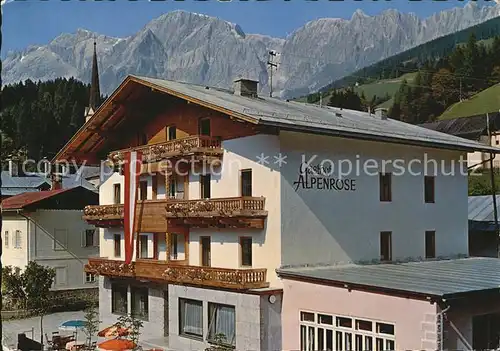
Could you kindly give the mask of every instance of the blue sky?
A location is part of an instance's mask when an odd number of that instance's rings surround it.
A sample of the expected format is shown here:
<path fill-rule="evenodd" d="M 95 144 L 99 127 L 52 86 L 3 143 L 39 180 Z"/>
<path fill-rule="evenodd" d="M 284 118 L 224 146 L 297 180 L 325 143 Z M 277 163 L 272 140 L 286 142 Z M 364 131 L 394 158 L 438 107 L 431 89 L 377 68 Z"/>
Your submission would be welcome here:
<path fill-rule="evenodd" d="M 105 1 L 94 1 L 28 0 L 20 1 L 8 0 L 2 7 L 3 14 L 2 35 L 2 57 L 7 51 L 23 49 L 29 45 L 45 44 L 63 32 L 75 32 L 78 27 L 108 35 L 122 37 L 135 33 L 150 20 L 175 9 L 182 9 L 218 17 L 239 24 L 246 33 L 258 33 L 284 38 L 288 34 L 308 21 L 323 17 L 331 17 L 350 18 L 355 10 L 359 8 L 369 15 L 375 15 L 388 8 L 395 8 L 403 12 L 413 12 L 423 18 L 442 10 L 458 6 L 464 6 L 467 1 L 450 0 L 446 1 L 373 0 L 355 1 L 351 0 L 335 1 L 320 0 L 316 1 L 296 0 L 241 1 L 221 2 L 215 0 L 199 1 L 191 0 L 179 1 L 171 0 L 150 2 L 146 0 L 131 1 L 125 0 Z M 487 0 L 480 0 L 478 2 L 487 3 Z"/>

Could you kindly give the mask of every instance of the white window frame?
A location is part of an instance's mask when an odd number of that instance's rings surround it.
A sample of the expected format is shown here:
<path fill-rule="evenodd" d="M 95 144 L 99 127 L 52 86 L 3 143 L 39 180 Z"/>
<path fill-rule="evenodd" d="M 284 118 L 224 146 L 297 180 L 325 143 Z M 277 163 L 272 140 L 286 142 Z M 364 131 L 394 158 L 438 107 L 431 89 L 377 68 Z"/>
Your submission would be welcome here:
<path fill-rule="evenodd" d="M 53 267 L 56 273 L 56 274 L 54 277 L 53 285 L 56 287 L 67 286 L 68 284 L 68 267 L 66 266 L 55 266 L 57 267 Z M 64 270 L 65 278 L 65 282 L 58 282 L 57 279 L 57 271 L 58 269 L 62 269 Z"/>
<path fill-rule="evenodd" d="M 219 312 L 219 308 L 232 308 L 234 312 L 233 331 L 233 335 L 225 335 L 226 339 L 225 344 L 234 347 L 236 342 L 236 307 L 233 305 L 221 304 L 212 302 L 208 302 L 208 317 L 209 319 L 208 324 L 207 341 L 211 342 L 215 341 L 216 334 L 215 332 L 217 320 L 217 313 Z M 211 312 L 211 306 L 213 309 Z"/>
<path fill-rule="evenodd" d="M 20 230 L 16 230 L 14 233 L 13 240 L 13 247 L 16 249 L 21 249 L 22 247 L 22 239 L 21 234 L 22 234 Z"/>
<path fill-rule="evenodd" d="M 84 272 L 84 282 L 87 284 L 91 284 L 96 282 L 97 280 L 97 275 L 93 273 L 88 272 Z"/>
<path fill-rule="evenodd" d="M 299 322 L 301 351 L 319 351 L 328 350 L 332 351 L 351 350 L 355 351 L 368 349 L 376 351 L 396 350 L 396 325 L 393 323 L 361 317 L 334 315 L 327 313 L 316 312 L 305 310 L 300 310 L 298 318 Z M 356 320 L 372 322 L 372 331 L 358 330 Z M 385 324 L 392 325 L 394 329 L 393 335 L 378 332 L 378 324 Z M 351 327 L 347 327 L 337 326 L 337 318 L 347 318 L 351 320 Z M 323 315 L 332 317 L 333 324 L 321 324 L 319 320 L 319 315 Z M 314 315 L 314 321 L 301 321 L 301 312 L 310 313 Z M 327 349 L 327 330 L 331 331 L 332 339 L 332 349 Z M 322 349 L 319 348 L 319 334 L 318 330 L 323 330 L 322 339 Z M 357 336 L 361 337 L 362 345 L 356 345 Z M 350 345 L 346 348 L 345 341 L 350 335 Z M 381 349 L 377 347 L 379 339 L 383 344 Z M 342 340 L 342 345 L 337 345 L 338 338 Z M 371 345 L 366 341 L 371 339 Z M 305 329 L 305 335 L 302 334 Z"/>
<path fill-rule="evenodd" d="M 88 228 L 84 230 L 82 234 L 82 247 L 88 247 L 86 248 L 96 247 L 98 246 L 96 238 L 97 235 L 98 237 L 98 232 L 96 228 Z M 87 231 L 91 231 L 92 230 L 94 232 L 91 243 L 87 242 Z"/>

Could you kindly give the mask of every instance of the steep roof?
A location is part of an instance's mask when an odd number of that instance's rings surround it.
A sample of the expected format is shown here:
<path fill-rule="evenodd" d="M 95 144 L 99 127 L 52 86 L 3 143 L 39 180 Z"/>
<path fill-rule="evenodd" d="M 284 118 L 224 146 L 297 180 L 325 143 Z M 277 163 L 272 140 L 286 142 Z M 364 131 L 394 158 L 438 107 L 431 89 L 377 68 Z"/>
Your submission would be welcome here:
<path fill-rule="evenodd" d="M 128 76 L 109 98 L 100 107 L 55 157 L 53 161 L 61 161 L 68 154 L 96 148 L 104 138 L 99 132 L 106 134 L 110 132 L 99 130 L 120 109 L 124 99 L 133 94 L 132 89 L 138 86 L 176 97 L 226 114 L 240 120 L 259 125 L 277 127 L 281 129 L 309 133 L 315 133 L 343 137 L 405 144 L 464 151 L 474 151 L 478 150 L 497 153 L 499 149 L 468 140 L 391 119 L 382 119 L 364 112 L 292 102 L 266 97 L 251 98 L 234 94 L 231 91 L 148 77 Z M 108 124 L 117 126 L 118 122 Z M 88 144 L 88 149 L 82 146 Z"/>
<path fill-rule="evenodd" d="M 375 291 L 381 291 L 444 298 L 455 297 L 476 292 L 495 291 L 500 292 L 500 259 L 496 258 L 471 257 L 471 258 L 401 263 L 365 265 L 351 265 L 332 267 L 281 269 L 277 273 L 284 278 L 309 281 L 320 284 L 348 287 L 353 289 L 362 288 Z"/>

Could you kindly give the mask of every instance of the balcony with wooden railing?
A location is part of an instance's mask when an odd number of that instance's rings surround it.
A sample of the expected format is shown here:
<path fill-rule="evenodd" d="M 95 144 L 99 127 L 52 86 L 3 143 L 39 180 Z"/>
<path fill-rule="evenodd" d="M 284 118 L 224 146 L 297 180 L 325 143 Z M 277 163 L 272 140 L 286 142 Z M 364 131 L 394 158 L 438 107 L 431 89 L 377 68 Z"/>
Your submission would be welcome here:
<path fill-rule="evenodd" d="M 207 160 L 216 159 L 221 159 L 223 152 L 220 138 L 216 137 L 201 135 L 195 135 L 178 139 L 157 143 L 144 145 L 115 151 L 110 153 L 108 157 L 109 161 L 114 164 L 120 164 L 124 159 L 126 153 L 132 151 L 140 151 L 142 154 L 142 163 L 154 163 L 167 159 L 183 157 L 194 157 L 196 160 L 202 158 Z"/>
<path fill-rule="evenodd" d="M 138 232 L 166 232 L 168 225 L 175 226 L 233 228 L 264 228 L 264 220 L 267 216 L 264 197 L 235 197 L 233 198 L 221 198 L 198 200 L 187 200 L 167 199 L 138 201 L 136 209 L 136 227 Z M 123 227 L 123 205 L 118 205 L 97 205 L 85 207 L 83 218 L 90 223 L 99 227 Z"/>
<path fill-rule="evenodd" d="M 89 258 L 89 262 L 85 267 L 85 271 L 104 276 L 117 277 L 131 277 L 142 280 L 147 280 L 166 283 L 185 285 L 205 286 L 241 290 L 264 288 L 270 287 L 266 279 L 267 269 L 235 269 L 208 267 L 181 265 L 171 263 L 167 261 L 149 260 L 138 260 L 126 266 L 123 261 L 118 261 L 101 258 Z"/>

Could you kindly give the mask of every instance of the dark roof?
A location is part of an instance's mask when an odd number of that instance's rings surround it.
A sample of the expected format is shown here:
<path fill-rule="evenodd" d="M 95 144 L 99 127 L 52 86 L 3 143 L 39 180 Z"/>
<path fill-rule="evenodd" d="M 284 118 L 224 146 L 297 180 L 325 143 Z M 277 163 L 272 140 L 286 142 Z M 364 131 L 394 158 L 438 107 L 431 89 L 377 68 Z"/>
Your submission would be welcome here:
<path fill-rule="evenodd" d="M 54 209 L 83 209 L 88 204 L 90 205 L 98 203 L 98 194 L 93 191 L 80 186 L 78 187 L 54 190 L 30 192 L 19 194 L 8 198 L 2 201 L 1 205 L 3 211 L 27 209 L 47 208 Z"/>
<path fill-rule="evenodd" d="M 468 117 L 440 120 L 435 122 L 420 124 L 419 126 L 432 130 L 460 137 L 472 140 L 478 140 L 480 136 L 487 134 L 487 118 L 485 114 L 481 114 Z M 491 131 L 496 131 L 500 130 L 500 113 L 494 112 L 489 114 L 490 124 Z"/>
<path fill-rule="evenodd" d="M 281 269 L 277 272 L 282 278 L 286 278 L 309 281 L 327 285 L 347 286 L 353 289 L 357 288 L 376 291 L 383 291 L 404 294 L 431 297 L 448 298 L 474 292 L 483 292 L 493 290 L 500 290 L 500 258 L 473 257 L 469 258 L 402 263 L 366 265 L 351 265 L 331 267 Z"/>
<path fill-rule="evenodd" d="M 469 231 L 495 231 L 494 212 L 493 199 L 491 195 L 486 195 L 482 196 L 468 196 L 468 209 Z M 499 222 L 500 220 L 500 195 L 496 195 L 497 209 Z"/>

